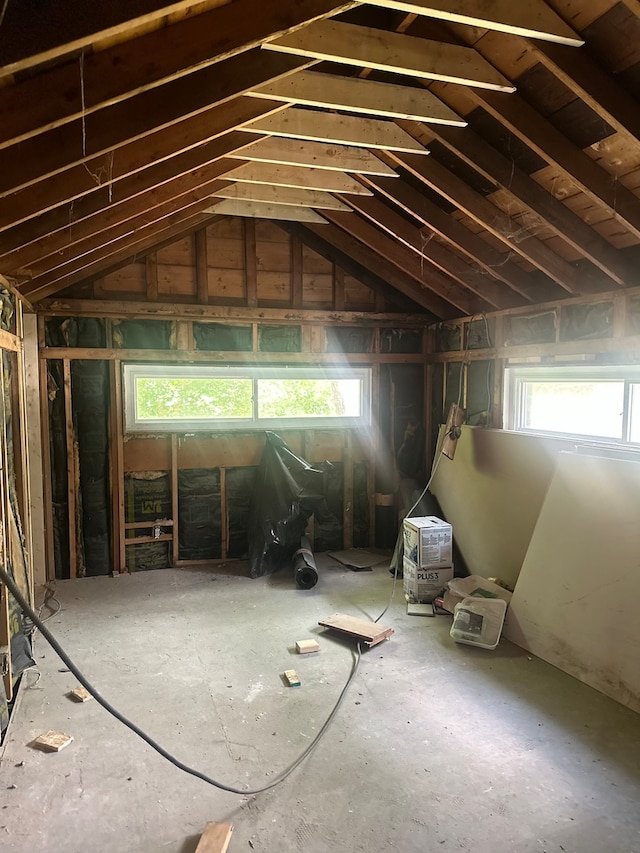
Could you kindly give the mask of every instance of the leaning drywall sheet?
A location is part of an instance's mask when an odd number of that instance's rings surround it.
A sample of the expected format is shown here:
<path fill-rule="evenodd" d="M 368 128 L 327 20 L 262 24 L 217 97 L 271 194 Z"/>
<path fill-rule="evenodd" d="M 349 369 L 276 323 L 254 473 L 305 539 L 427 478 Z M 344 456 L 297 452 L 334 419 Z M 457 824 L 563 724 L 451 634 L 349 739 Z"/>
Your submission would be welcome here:
<path fill-rule="evenodd" d="M 508 638 L 568 673 L 626 705 L 640 712 L 640 631 L 638 617 L 638 603 L 640 599 L 640 526 L 637 519 L 640 502 L 640 463 L 566 453 L 562 453 L 546 497 L 527 552 L 510 606 L 504 632 Z"/>

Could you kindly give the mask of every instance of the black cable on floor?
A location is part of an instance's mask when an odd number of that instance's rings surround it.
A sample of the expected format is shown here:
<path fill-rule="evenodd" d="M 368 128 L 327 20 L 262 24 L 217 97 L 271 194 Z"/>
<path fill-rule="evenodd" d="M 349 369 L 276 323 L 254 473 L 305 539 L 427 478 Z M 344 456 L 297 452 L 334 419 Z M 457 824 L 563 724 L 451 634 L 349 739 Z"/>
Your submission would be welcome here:
<path fill-rule="evenodd" d="M 331 712 L 316 736 L 296 760 L 267 784 L 253 789 L 243 789 L 222 783 L 204 773 L 185 764 L 172 755 L 145 732 L 108 702 L 93 686 L 74 663 L 26 600 L 10 575 L 0 565 L 0 581 L 6 585 L 23 611 L 31 620 L 69 670 L 103 708 L 178 769 L 205 782 L 221 790 L 240 795 L 254 795 L 270 790 L 282 782 L 309 756 L 329 727 L 336 715 L 350 686 L 358 671 L 361 658 L 361 649 L 359 643 L 355 652 L 352 670 Z"/>

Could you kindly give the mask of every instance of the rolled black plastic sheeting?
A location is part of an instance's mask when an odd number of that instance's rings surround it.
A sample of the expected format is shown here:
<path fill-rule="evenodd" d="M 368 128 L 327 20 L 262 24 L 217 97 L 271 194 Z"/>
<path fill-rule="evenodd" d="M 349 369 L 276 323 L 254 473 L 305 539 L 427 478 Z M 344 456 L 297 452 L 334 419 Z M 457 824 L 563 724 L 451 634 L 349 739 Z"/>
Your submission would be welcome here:
<path fill-rule="evenodd" d="M 301 546 L 293 555 L 292 559 L 296 583 L 300 589 L 310 589 L 315 586 L 318 580 L 318 574 L 316 565 L 309 541 L 306 537 L 301 537 Z"/>

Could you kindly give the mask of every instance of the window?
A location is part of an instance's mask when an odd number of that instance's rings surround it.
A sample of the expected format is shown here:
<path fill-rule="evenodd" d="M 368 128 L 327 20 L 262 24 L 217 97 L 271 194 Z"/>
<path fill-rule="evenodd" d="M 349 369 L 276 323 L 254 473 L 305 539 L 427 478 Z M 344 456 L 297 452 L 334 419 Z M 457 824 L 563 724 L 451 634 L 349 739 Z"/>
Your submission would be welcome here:
<path fill-rule="evenodd" d="M 505 375 L 505 428 L 532 433 L 558 435 L 611 443 L 640 443 L 640 366 L 555 365 L 547 367 L 516 367 L 507 369 Z"/>
<path fill-rule="evenodd" d="M 362 368 L 273 367 L 269 368 L 130 364 L 124 366 L 125 426 L 127 431 L 214 431 L 230 429 L 324 427 L 340 427 L 367 426 L 370 421 L 370 400 L 371 370 Z"/>

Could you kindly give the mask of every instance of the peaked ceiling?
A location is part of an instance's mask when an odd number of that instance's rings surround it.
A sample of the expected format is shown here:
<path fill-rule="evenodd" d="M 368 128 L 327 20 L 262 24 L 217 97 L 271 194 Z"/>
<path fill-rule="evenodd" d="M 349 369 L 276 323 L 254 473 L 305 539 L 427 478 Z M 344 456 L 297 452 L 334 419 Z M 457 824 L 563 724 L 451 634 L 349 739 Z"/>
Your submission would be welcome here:
<path fill-rule="evenodd" d="M 325 0 L 205 0 L 168 3 L 152 0 L 88 4 L 85 0 L 0 0 L 0 272 L 27 301 L 36 302 L 101 274 L 223 215 L 270 217 L 335 261 L 349 257 L 353 270 L 382 278 L 426 313 L 440 319 L 640 286 L 640 105 L 640 0 L 376 0 L 366 3 Z"/>

